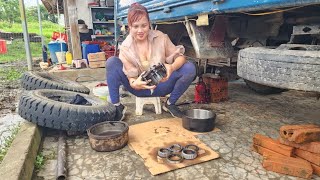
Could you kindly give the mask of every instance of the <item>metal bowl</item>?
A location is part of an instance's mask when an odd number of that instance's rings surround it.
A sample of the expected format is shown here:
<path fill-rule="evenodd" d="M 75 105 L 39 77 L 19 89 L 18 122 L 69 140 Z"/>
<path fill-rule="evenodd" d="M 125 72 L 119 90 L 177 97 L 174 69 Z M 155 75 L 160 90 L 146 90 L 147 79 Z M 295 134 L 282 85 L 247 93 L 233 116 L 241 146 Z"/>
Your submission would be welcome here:
<path fill-rule="evenodd" d="M 200 132 L 208 132 L 213 130 L 215 126 L 215 123 L 216 115 L 213 111 L 201 109 L 192 109 L 187 111 L 186 111 L 183 117 L 182 118 L 182 126 L 186 129 L 191 131 Z"/>
<path fill-rule="evenodd" d="M 105 122 L 99 123 L 92 126 L 87 130 L 87 133 L 89 137 L 89 141 L 91 146 L 94 150 L 103 152 L 108 151 L 106 152 L 117 150 L 122 148 L 127 145 L 128 141 L 128 133 L 129 127 L 127 123 L 120 121 L 107 121 Z"/>

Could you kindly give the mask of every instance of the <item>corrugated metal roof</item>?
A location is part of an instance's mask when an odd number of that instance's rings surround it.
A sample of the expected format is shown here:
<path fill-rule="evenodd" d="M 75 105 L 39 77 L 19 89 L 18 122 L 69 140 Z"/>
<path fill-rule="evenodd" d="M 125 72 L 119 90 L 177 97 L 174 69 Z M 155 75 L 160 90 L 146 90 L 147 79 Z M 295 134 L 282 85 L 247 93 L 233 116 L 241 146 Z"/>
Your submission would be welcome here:
<path fill-rule="evenodd" d="M 41 0 L 43 4 L 50 14 L 57 14 L 57 1 L 59 2 L 59 13 L 63 14 L 64 12 L 63 4 L 63 0 L 45 0 Z"/>

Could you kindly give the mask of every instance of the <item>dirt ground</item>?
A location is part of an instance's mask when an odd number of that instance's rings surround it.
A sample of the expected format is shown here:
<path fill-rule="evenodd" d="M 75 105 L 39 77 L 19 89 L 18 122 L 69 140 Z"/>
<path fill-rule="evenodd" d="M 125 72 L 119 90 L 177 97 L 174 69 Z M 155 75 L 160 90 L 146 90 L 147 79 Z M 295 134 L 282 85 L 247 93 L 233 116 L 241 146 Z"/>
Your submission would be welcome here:
<path fill-rule="evenodd" d="M 296 91 L 287 91 L 280 94 L 264 96 L 256 94 L 249 89 L 242 80 L 229 82 L 229 100 L 224 102 L 207 104 L 199 104 L 183 105 L 179 107 L 183 110 L 198 108 L 210 109 L 217 113 L 216 126 L 222 131 L 205 133 L 196 137 L 221 155 L 219 159 L 180 169 L 156 176 L 152 176 L 146 167 L 144 166 L 143 159 L 127 146 L 123 149 L 112 152 L 97 152 L 91 149 L 88 139 L 86 135 L 76 136 L 71 136 L 67 138 L 67 169 L 68 179 L 76 180 L 81 179 L 209 179 L 295 179 L 297 178 L 267 171 L 261 166 L 262 157 L 251 150 L 252 138 L 255 133 L 260 133 L 274 138 L 278 137 L 279 128 L 283 125 L 288 124 L 293 124 L 320 123 L 320 101 L 316 99 L 315 95 L 311 93 Z M 40 171 L 36 172 L 34 179 L 55 179 L 57 136 L 54 131 L 49 131 L 44 139 L 42 150 L 43 155 L 49 157 Z M 155 115 L 153 105 L 145 107 L 143 116 L 136 116 L 134 113 L 135 109 L 134 96 L 130 95 L 122 98 L 122 102 L 128 107 L 128 111 L 125 121 L 130 125 L 165 118 L 171 117 L 169 114 L 164 112 L 160 115 Z M 189 101 L 193 99 L 194 85 L 187 90 L 179 102 Z M 313 179 L 320 179 L 318 176 L 313 176 Z"/>
<path fill-rule="evenodd" d="M 16 127 L 19 122 L 23 120 L 20 116 L 17 115 L 16 110 L 16 103 L 18 102 L 19 94 L 20 94 L 22 90 L 21 89 L 19 80 L 7 80 L 6 75 L 8 75 L 3 73 L 3 72 L 8 73 L 9 69 L 13 68 L 18 71 L 22 71 L 25 67 L 25 62 L 17 61 L 19 62 L 0 64 L 0 138 L 0 147 L 1 147 L 6 137 L 10 136 L 11 134 L 11 130 Z"/>
<path fill-rule="evenodd" d="M 14 112 L 16 108 L 15 104 L 17 99 L 17 93 L 18 95 L 21 90 L 20 89 L 20 85 L 19 80 L 12 81 L 6 80 L 7 79 L 3 76 L 0 76 L 0 117 L 8 113 L 13 112 Z M 24 64 L 22 63 L 24 62 L 14 62 L 16 63 L 12 63 L 0 64 L 0 69 L 1 71 L 5 71 L 5 70 L 13 67 L 22 69 Z"/>

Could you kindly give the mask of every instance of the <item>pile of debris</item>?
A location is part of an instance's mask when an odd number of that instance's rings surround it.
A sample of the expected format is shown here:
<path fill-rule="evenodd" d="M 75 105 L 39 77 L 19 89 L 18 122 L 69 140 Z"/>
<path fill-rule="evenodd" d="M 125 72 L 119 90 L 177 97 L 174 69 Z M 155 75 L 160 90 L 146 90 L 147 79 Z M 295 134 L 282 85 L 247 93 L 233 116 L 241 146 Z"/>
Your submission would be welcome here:
<path fill-rule="evenodd" d="M 255 134 L 253 138 L 253 150 L 260 154 L 264 156 L 263 163 L 263 167 L 267 170 L 289 175 L 299 177 L 310 179 L 313 173 L 320 176 L 320 126 L 314 125 L 285 125 L 280 128 L 280 138 L 277 140 L 264 136 L 260 134 Z"/>

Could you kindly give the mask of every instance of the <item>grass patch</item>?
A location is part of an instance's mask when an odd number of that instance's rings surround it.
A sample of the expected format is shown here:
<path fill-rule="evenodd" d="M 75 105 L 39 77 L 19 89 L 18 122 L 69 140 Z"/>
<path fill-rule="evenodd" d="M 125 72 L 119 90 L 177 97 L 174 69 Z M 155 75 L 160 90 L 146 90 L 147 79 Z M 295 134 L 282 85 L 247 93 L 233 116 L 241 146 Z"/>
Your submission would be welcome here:
<path fill-rule="evenodd" d="M 4 158 L 12 143 L 20 128 L 20 124 L 17 125 L 17 126 L 12 129 L 8 129 L 12 132 L 10 136 L 6 137 L 3 142 L 4 142 L 1 148 L 0 149 L 0 163 L 2 162 Z"/>
<path fill-rule="evenodd" d="M 26 56 L 26 52 L 23 40 L 19 39 L 12 41 L 12 44 L 8 44 L 7 47 L 8 52 L 5 54 L 1 54 L 0 59 L 0 63 L 5 63 L 22 60 L 25 60 L 27 65 Z M 42 53 L 41 42 L 30 42 L 30 50 L 33 58 L 34 57 L 42 57 Z"/>
<path fill-rule="evenodd" d="M 39 171 L 39 170 L 43 169 L 44 166 L 47 160 L 51 160 L 56 158 L 56 154 L 55 150 L 52 149 L 50 153 L 46 155 L 44 155 L 41 151 L 36 157 L 36 159 L 34 163 L 35 169 L 35 171 Z"/>
<path fill-rule="evenodd" d="M 3 69 L 5 68 L 0 68 L 0 78 L 1 76 L 0 80 L 15 81 L 21 78 L 22 74 L 28 69 L 24 68 L 20 69 L 13 67 L 9 67 L 11 68 Z"/>
<path fill-rule="evenodd" d="M 8 44 L 7 47 L 8 52 L 5 54 L 1 54 L 0 57 L 0 63 L 6 63 L 15 61 L 24 60 L 26 61 L 26 53 L 25 46 L 23 40 L 24 39 L 17 39 L 13 40 L 12 44 Z M 63 27 L 58 24 L 53 23 L 49 21 L 43 21 L 42 24 L 42 30 L 44 38 L 44 42 L 46 46 L 51 39 L 52 33 L 55 31 L 64 31 Z M 0 21 L 0 30 L 6 32 L 21 33 L 23 32 L 22 27 L 23 26 L 19 23 L 10 24 L 7 22 Z M 30 42 L 30 49 L 32 57 L 42 57 L 42 47 L 41 42 Z M 39 26 L 38 22 L 27 22 L 28 30 L 29 33 L 37 33 L 39 36 L 40 34 Z"/>
<path fill-rule="evenodd" d="M 42 21 L 42 31 L 43 35 L 47 41 L 51 39 L 52 33 L 55 31 L 64 31 L 64 27 L 59 25 L 60 24 L 56 24 L 49 21 Z M 10 23 L 6 22 L 0 21 L 0 29 L 6 32 L 20 33 L 24 32 L 22 30 L 22 24 L 18 23 L 8 24 Z M 39 24 L 38 22 L 27 22 L 28 32 L 29 33 L 36 33 L 39 35 L 40 35 Z"/>

